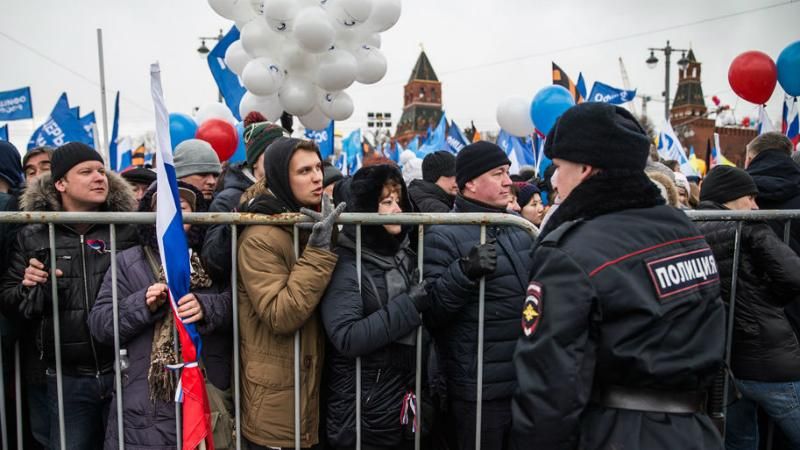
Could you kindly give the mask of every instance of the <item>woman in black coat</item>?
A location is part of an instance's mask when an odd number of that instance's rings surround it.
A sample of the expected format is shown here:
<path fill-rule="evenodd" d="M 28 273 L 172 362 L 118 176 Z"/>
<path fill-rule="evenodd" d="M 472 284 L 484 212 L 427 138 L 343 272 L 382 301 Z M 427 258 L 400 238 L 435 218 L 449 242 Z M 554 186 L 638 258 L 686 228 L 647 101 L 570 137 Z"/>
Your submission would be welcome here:
<path fill-rule="evenodd" d="M 417 284 L 416 259 L 408 244 L 408 228 L 398 225 L 362 226 L 361 277 L 359 281 L 356 256 L 356 230 L 354 226 L 346 226 L 339 236 L 337 251 L 338 263 L 321 304 L 322 319 L 333 348 L 328 353 L 326 365 L 328 379 L 327 406 L 327 436 L 330 444 L 337 449 L 354 448 L 356 443 L 355 420 L 356 357 L 361 357 L 362 376 L 361 399 L 362 450 L 381 450 L 413 448 L 412 423 L 416 420 L 408 407 L 407 424 L 401 420 L 401 412 L 407 407 L 414 388 L 416 330 L 421 325 L 420 315 L 430 304 L 423 284 Z M 360 169 L 353 177 L 349 189 L 348 212 L 397 213 L 410 210 L 406 188 L 400 171 L 395 166 L 377 165 Z"/>

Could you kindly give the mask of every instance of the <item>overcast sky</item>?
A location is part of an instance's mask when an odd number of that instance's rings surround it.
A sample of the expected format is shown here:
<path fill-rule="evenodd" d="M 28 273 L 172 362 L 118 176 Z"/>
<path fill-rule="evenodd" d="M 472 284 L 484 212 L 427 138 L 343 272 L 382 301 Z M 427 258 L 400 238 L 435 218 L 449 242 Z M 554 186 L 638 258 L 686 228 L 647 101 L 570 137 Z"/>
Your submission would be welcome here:
<path fill-rule="evenodd" d="M 355 114 L 349 120 L 336 125 L 343 133 L 365 125 L 367 111 L 390 111 L 398 120 L 402 109 L 403 87 L 423 45 L 443 86 L 444 110 L 463 128 L 473 119 L 479 130 L 496 130 L 495 107 L 505 98 L 514 96 L 529 99 L 541 88 L 550 84 L 550 61 L 556 61 L 574 80 L 582 71 L 589 89 L 595 80 L 622 87 L 618 57 L 623 59 L 633 88 L 659 99 L 664 87 L 664 56 L 656 69 L 646 68 L 647 47 L 663 47 L 668 39 L 675 48 L 693 48 L 702 66 L 703 89 L 710 105 L 710 95 L 718 95 L 724 103 L 734 105 L 737 118 L 757 115 L 755 106 L 737 98 L 728 85 L 727 72 L 732 58 L 747 50 L 761 50 L 775 59 L 784 47 L 799 38 L 800 2 L 772 0 L 675 0 L 667 2 L 643 0 L 586 1 L 492 0 L 403 0 L 403 14 L 397 25 L 382 35 L 382 49 L 388 60 L 388 74 L 379 84 L 368 86 L 356 84 L 348 90 L 355 102 Z M 226 31 L 233 23 L 215 14 L 205 0 L 24 0 L 5 0 L 0 17 L 0 53 L 4 61 L 0 79 L 0 91 L 31 85 L 35 119 L 9 123 L 12 142 L 23 149 L 34 128 L 44 121 L 61 92 L 67 91 L 71 106 L 81 106 L 82 115 L 94 109 L 102 131 L 96 28 L 103 28 L 109 123 L 113 112 L 113 94 L 122 91 L 121 135 L 137 134 L 153 127 L 153 111 L 149 88 L 149 64 L 157 60 L 161 63 L 165 97 L 170 111 L 191 113 L 193 107 L 216 101 L 216 88 L 205 60 L 196 54 L 200 36 L 215 36 L 220 28 Z M 772 120 L 779 120 L 783 91 L 777 87 L 767 108 Z M 649 102 L 648 113 L 658 123 L 663 122 L 663 103 Z M 677 60 L 681 55 L 673 55 L 671 94 L 677 86 Z"/>

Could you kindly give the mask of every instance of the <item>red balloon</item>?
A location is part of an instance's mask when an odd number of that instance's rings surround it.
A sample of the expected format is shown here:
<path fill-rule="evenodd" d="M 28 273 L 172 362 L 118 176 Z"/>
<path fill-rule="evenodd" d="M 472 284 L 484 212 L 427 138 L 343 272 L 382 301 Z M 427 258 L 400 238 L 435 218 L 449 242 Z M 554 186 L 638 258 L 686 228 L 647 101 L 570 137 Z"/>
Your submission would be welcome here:
<path fill-rule="evenodd" d="M 748 51 L 737 56 L 731 63 L 728 74 L 729 84 L 737 95 L 750 102 L 761 105 L 766 103 L 774 91 L 777 81 L 777 70 L 775 62 L 765 53 L 758 51 Z"/>
<path fill-rule="evenodd" d="M 221 119 L 208 119 L 199 126 L 195 134 L 195 138 L 208 142 L 216 152 L 221 162 L 228 160 L 236 151 L 239 141 L 238 134 L 234 126 L 227 122 Z"/>

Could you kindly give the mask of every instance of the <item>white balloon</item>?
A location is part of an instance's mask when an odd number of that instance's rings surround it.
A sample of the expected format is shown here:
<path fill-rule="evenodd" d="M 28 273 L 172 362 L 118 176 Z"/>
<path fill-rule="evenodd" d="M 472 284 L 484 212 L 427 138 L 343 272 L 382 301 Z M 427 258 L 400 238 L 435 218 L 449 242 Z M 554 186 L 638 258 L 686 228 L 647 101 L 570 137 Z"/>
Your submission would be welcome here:
<path fill-rule="evenodd" d="M 256 18 L 247 23 L 241 30 L 240 42 L 243 48 L 252 58 L 272 55 L 281 44 L 283 40 L 282 36 L 270 30 L 269 26 L 262 20 Z"/>
<path fill-rule="evenodd" d="M 363 44 L 376 48 L 380 49 L 382 41 L 381 39 L 381 35 L 378 33 L 370 33 L 364 40 Z"/>
<path fill-rule="evenodd" d="M 327 0 L 323 5 L 331 19 L 340 26 L 347 28 L 354 27 L 364 23 L 369 18 L 372 8 L 372 0 Z"/>
<path fill-rule="evenodd" d="M 228 107 L 221 103 L 210 103 L 201 107 L 195 114 L 195 122 L 199 125 L 210 119 L 223 119 L 235 126 L 236 120 Z"/>
<path fill-rule="evenodd" d="M 308 79 L 291 75 L 286 77 L 278 95 L 281 104 L 284 110 L 289 113 L 298 116 L 309 114 L 316 104 L 316 91 L 312 83 Z"/>
<path fill-rule="evenodd" d="M 233 9 L 232 13 L 233 17 L 232 20 L 239 22 L 244 22 L 252 19 L 256 17 L 256 12 L 253 8 L 251 0 L 234 0 Z"/>
<path fill-rule="evenodd" d="M 294 0 L 270 0 L 265 3 L 264 10 L 264 16 L 268 25 L 272 30 L 280 33 L 287 32 L 292 30 L 294 20 L 299 10 L 300 5 Z"/>
<path fill-rule="evenodd" d="M 263 96 L 270 95 L 277 93 L 284 81 L 285 73 L 275 61 L 266 57 L 261 57 L 253 60 L 246 64 L 241 76 L 242 82 L 247 89 L 254 94 Z"/>
<path fill-rule="evenodd" d="M 241 75 L 242 71 L 251 58 L 244 50 L 240 40 L 237 40 L 229 46 L 226 52 L 224 60 L 227 67 L 238 75 Z"/>
<path fill-rule="evenodd" d="M 307 114 L 298 116 L 298 118 L 305 128 L 316 131 L 325 130 L 329 124 L 331 119 L 324 114 L 317 105 Z"/>
<path fill-rule="evenodd" d="M 282 114 L 283 110 L 277 95 L 263 96 L 259 96 L 255 95 L 250 92 L 246 92 L 241 100 L 239 108 L 240 117 L 243 119 L 252 111 L 256 111 L 260 113 L 268 120 L 272 122 L 279 120 Z"/>
<path fill-rule="evenodd" d="M 321 96 L 319 104 L 320 110 L 327 116 L 337 121 L 343 121 L 351 117 L 354 111 L 354 105 L 350 96 L 346 92 L 342 91 L 340 92 L 326 92 Z"/>
<path fill-rule="evenodd" d="M 530 101 L 520 98 L 509 98 L 498 104 L 496 115 L 498 123 L 502 129 L 515 136 L 522 137 L 532 134 L 535 130 L 530 114 Z"/>
<path fill-rule="evenodd" d="M 371 13 L 364 25 L 365 28 L 375 32 L 382 32 L 387 30 L 396 24 L 401 14 L 401 0 L 374 0 Z"/>
<path fill-rule="evenodd" d="M 208 0 L 210 7 L 219 15 L 227 19 L 231 20 L 235 20 L 235 17 L 233 13 L 234 10 L 235 0 Z"/>
<path fill-rule="evenodd" d="M 324 11 L 318 7 L 307 7 L 300 12 L 295 20 L 293 34 L 301 48 L 312 53 L 320 53 L 326 51 L 333 45 L 336 35 L 335 31 Z"/>
<path fill-rule="evenodd" d="M 301 75 L 307 78 L 312 78 L 318 64 L 318 60 L 317 55 L 304 51 L 294 39 L 287 39 L 279 50 L 279 60 L 286 71 L 293 76 L 297 75 Z"/>
<path fill-rule="evenodd" d="M 378 82 L 385 76 L 387 69 L 387 61 L 385 57 L 379 49 L 371 47 L 367 45 L 363 45 L 356 51 L 357 69 L 357 75 L 356 80 L 363 84 L 373 84 Z"/>
<path fill-rule="evenodd" d="M 327 91 L 338 91 L 343 90 L 352 85 L 356 78 L 358 64 L 355 57 L 347 51 L 338 49 L 333 49 L 321 56 L 319 62 L 319 66 L 317 70 L 316 83 L 319 87 Z"/>

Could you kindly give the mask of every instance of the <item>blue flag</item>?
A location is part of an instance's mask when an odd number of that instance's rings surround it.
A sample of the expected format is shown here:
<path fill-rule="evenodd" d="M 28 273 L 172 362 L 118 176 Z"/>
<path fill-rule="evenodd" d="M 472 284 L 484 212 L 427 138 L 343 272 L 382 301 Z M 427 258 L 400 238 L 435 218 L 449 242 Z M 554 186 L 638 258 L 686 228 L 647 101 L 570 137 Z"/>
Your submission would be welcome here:
<path fill-rule="evenodd" d="M 626 90 L 615 88 L 600 82 L 595 82 L 590 95 L 587 101 L 592 102 L 603 102 L 618 105 L 634 100 L 636 96 L 636 90 Z"/>
<path fill-rule="evenodd" d="M 305 131 L 306 138 L 315 142 L 316 142 L 319 147 L 320 153 L 323 161 L 326 161 L 334 152 L 334 121 L 331 120 L 327 128 L 319 131 L 307 129 Z"/>
<path fill-rule="evenodd" d="M 33 118 L 32 104 L 30 92 L 30 87 L 26 87 L 10 91 L 0 92 L 0 120 L 8 121 Z"/>
<path fill-rule="evenodd" d="M 443 112 L 438 125 L 433 131 L 429 133 L 428 137 L 418 151 L 418 156 L 422 158 L 427 154 L 442 150 L 447 150 L 446 135 L 447 122 L 445 114 Z"/>
<path fill-rule="evenodd" d="M 459 152 L 464 146 L 468 145 L 468 142 L 455 122 L 452 120 L 450 126 L 447 132 L 446 140 L 447 150 L 455 154 Z"/>
<path fill-rule="evenodd" d="M 419 155 L 419 138 L 418 136 L 414 136 L 409 142 L 407 148 L 407 149 L 413 151 L 418 157 Z"/>
<path fill-rule="evenodd" d="M 389 145 L 389 143 L 385 144 L 388 146 L 388 150 L 386 150 L 385 155 L 388 158 L 397 163 L 399 163 L 399 155 L 403 150 L 399 143 L 396 140 L 393 144 Z"/>
<path fill-rule="evenodd" d="M 7 124 L 2 127 L 0 127 L 0 140 L 9 141 L 8 125 Z"/>
<path fill-rule="evenodd" d="M 511 162 L 510 173 L 519 173 L 520 166 L 527 165 L 534 165 L 535 161 L 535 157 L 531 140 L 513 136 L 501 129 L 496 142 L 505 152 Z"/>
<path fill-rule="evenodd" d="M 584 101 L 586 101 L 587 97 L 587 93 L 586 88 L 585 81 L 581 72 L 579 75 L 578 80 L 576 85 L 576 89 L 578 93 L 583 100 Z"/>
<path fill-rule="evenodd" d="M 346 175 L 353 175 L 361 166 L 363 155 L 361 130 L 357 129 L 350 133 L 342 142 L 342 153 L 346 156 L 346 160 L 343 165 L 343 173 Z"/>
<path fill-rule="evenodd" d="M 238 29 L 234 26 L 217 44 L 209 53 L 207 59 L 210 70 L 217 84 L 219 90 L 226 104 L 237 120 L 242 120 L 239 113 L 239 107 L 241 99 L 246 91 L 240 82 L 238 76 L 228 68 L 224 61 L 226 51 L 231 44 L 240 38 Z"/>
<path fill-rule="evenodd" d="M 81 142 L 93 147 L 93 142 L 89 140 L 87 135 L 80 121 L 70 109 L 66 93 L 62 93 L 48 118 L 45 123 L 34 132 L 28 144 L 28 149 L 41 146 L 45 146 L 57 147 L 69 142 Z"/>
<path fill-rule="evenodd" d="M 119 122 L 119 104 L 120 92 L 117 91 L 115 100 L 114 113 L 111 137 L 109 143 L 109 164 L 112 170 L 117 171 L 121 170 L 118 160 L 118 142 L 117 144 L 119 128 L 118 130 Z"/>
<path fill-rule="evenodd" d="M 91 111 L 90 113 L 79 119 L 80 123 L 86 134 L 91 146 L 95 148 L 94 141 L 94 125 L 96 124 L 95 113 Z"/>

